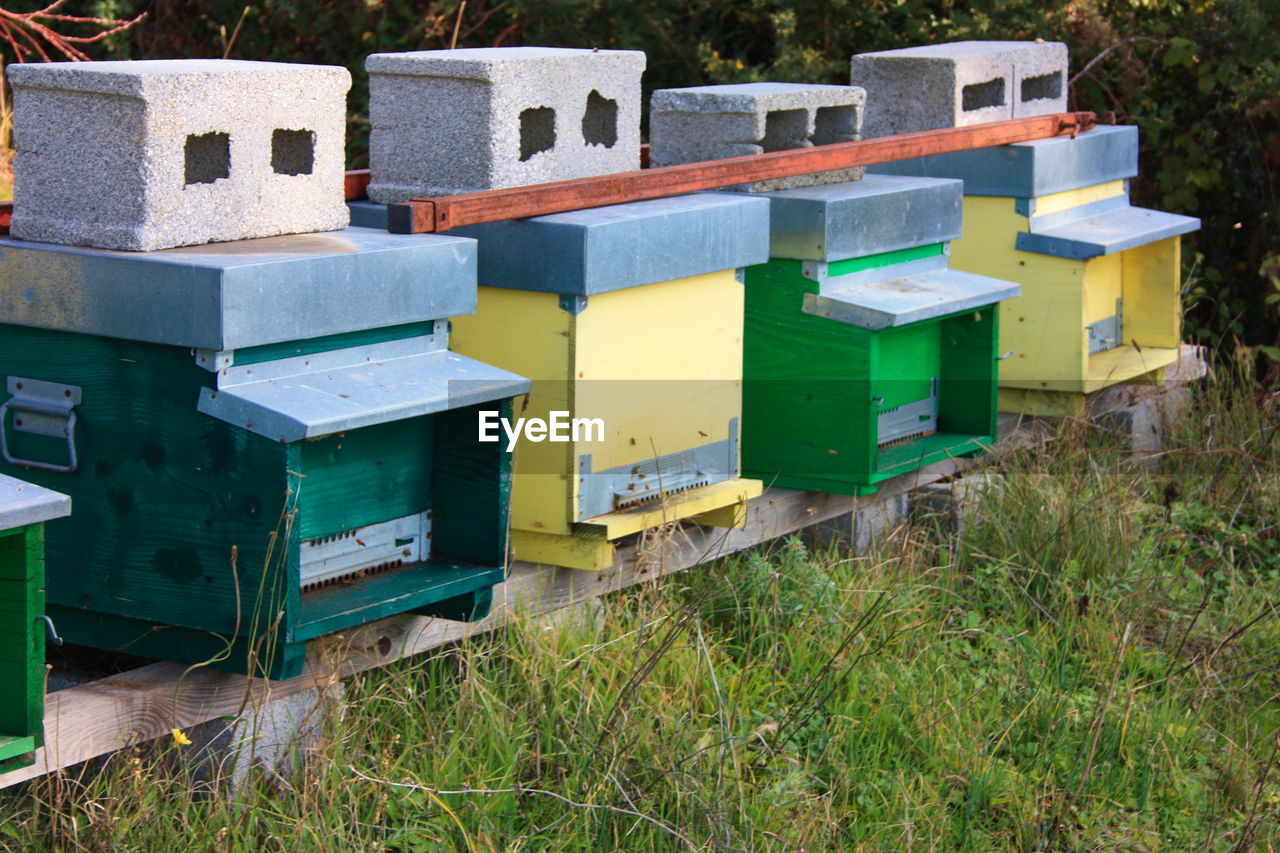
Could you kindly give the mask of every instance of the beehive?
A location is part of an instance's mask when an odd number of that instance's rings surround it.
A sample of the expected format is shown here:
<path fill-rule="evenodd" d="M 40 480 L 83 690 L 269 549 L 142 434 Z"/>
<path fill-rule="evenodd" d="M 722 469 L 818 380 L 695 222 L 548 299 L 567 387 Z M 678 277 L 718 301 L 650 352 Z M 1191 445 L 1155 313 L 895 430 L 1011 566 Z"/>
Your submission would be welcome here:
<path fill-rule="evenodd" d="M 449 351 L 447 319 L 475 307 L 475 242 L 461 237 L 406 237 L 353 227 L 327 234 L 288 236 L 138 254 L 3 240 L 0 247 L 0 365 L 9 396 L 0 435 L 6 470 L 73 496 L 79 510 L 48 548 L 48 609 L 67 638 L 76 643 L 284 678 L 300 672 L 309 638 L 408 610 L 465 618 L 485 612 L 492 585 L 503 579 L 510 458 L 496 446 L 475 441 L 478 409 L 509 409 L 509 398 L 529 387 L 520 377 Z"/>
<path fill-rule="evenodd" d="M 736 270 L 766 258 L 768 201 L 724 193 L 676 197 L 463 228 L 456 231 L 479 239 L 481 292 L 476 313 L 453 323 L 457 351 L 531 377 L 534 385 L 523 417 L 548 419 L 557 410 L 567 418 L 602 419 L 602 431 L 583 430 L 574 442 L 520 440 L 512 499 L 512 542 L 518 559 L 583 569 L 603 569 L 611 565 L 617 540 L 669 521 L 685 519 L 716 526 L 740 525 L 744 500 L 761 492 L 760 483 L 739 478 L 743 289 Z"/>
<path fill-rule="evenodd" d="M 45 522 L 64 516 L 70 511 L 70 500 L 65 496 L 0 474 L 0 773 L 30 765 L 33 751 L 43 743 L 42 729 L 44 686 L 44 648 L 45 626 L 41 621 L 44 611 L 43 528 Z"/>
<path fill-rule="evenodd" d="M 1004 411 L 1055 416 L 1083 411 L 1084 395 L 1118 383 L 1156 381 L 1178 357 L 1181 332 L 1181 275 L 1180 236 L 1198 229 L 1198 219 L 1134 207 L 1129 202 L 1128 179 L 1137 174 L 1138 131 L 1133 127 L 1100 127 L 1074 138 L 1062 137 L 930 157 L 873 167 L 877 173 L 961 178 L 965 185 L 965 236 L 952 245 L 952 263 L 958 269 L 1010 279 L 1022 284 L 1022 295 L 1001 305 L 1001 349 L 1012 353 L 1002 365 L 1000 407 Z"/>
<path fill-rule="evenodd" d="M 949 269 L 948 243 L 960 236 L 961 185 L 959 181 L 869 176 L 862 181 L 768 193 L 772 205 L 770 261 L 746 270 L 743 473 L 780 486 L 845 494 L 872 494 L 881 481 L 948 458 L 979 452 L 995 438 L 998 315 L 994 304 L 1017 294 L 1015 283 Z"/>

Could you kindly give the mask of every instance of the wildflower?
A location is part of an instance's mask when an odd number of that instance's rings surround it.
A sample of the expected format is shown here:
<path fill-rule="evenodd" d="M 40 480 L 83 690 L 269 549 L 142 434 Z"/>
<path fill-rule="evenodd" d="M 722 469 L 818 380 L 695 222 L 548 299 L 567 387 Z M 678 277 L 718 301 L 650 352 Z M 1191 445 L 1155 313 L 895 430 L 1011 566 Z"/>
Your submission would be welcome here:
<path fill-rule="evenodd" d="M 192 744 L 192 741 L 177 727 L 171 729 L 171 734 L 175 745 L 183 746 Z"/>

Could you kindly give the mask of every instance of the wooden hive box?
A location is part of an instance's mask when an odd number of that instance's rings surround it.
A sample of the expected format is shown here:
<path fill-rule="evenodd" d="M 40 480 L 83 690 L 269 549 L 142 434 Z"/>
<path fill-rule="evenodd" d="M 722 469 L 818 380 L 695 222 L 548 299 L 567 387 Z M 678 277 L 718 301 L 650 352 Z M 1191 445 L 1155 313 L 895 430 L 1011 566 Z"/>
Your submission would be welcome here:
<path fill-rule="evenodd" d="M 454 233 L 476 237 L 480 244 L 479 305 L 475 315 L 454 320 L 454 343 L 459 352 L 532 377 L 532 393 L 517 415 L 546 420 L 559 411 L 567 418 L 602 419 L 601 431 L 584 428 L 571 442 L 520 440 L 512 499 L 512 540 L 516 557 L 527 561 L 601 571 L 612 564 L 615 540 L 683 518 L 716 526 L 741 525 L 745 500 L 761 493 L 760 483 L 739 478 L 743 289 L 737 269 L 764 259 L 767 249 L 768 202 L 737 194 L 711 193 L 626 204 L 457 229 Z M 368 203 L 352 204 L 354 220 L 371 224 L 385 221 L 385 210 Z"/>
<path fill-rule="evenodd" d="M 78 511 L 49 542 L 48 608 L 67 640 L 84 645 L 283 678 L 300 673 L 308 639 L 395 613 L 413 610 L 462 619 L 484 614 L 492 585 L 504 579 L 510 458 L 496 446 L 475 441 L 479 408 L 504 408 L 529 386 L 521 377 L 449 351 L 447 318 L 475 309 L 475 242 L 459 237 L 400 237 L 369 229 L 351 229 L 134 254 L 0 239 L 0 371 L 8 393 L 0 429 L 3 469 L 73 496 Z"/>
<path fill-rule="evenodd" d="M 1017 295 L 1016 284 L 948 268 L 948 244 L 960 235 L 961 186 L 959 181 L 877 176 L 860 181 L 764 194 L 772 203 L 770 261 L 747 269 L 743 449 L 744 473 L 780 486 L 845 494 L 871 495 L 879 482 L 950 457 L 971 455 L 995 440 L 996 423 L 998 301 Z"/>
<path fill-rule="evenodd" d="M 1130 206 L 1127 180 L 1137 174 L 1138 131 L 1136 127 L 1100 127 L 1083 134 L 942 155 L 873 167 L 876 172 L 900 175 L 930 175 L 965 180 L 965 237 L 953 243 L 952 260 L 956 268 L 1018 281 L 1023 287 L 1021 297 L 1001 304 L 1001 349 L 1014 352 L 1001 366 L 1001 411 L 1061 416 L 1083 412 L 1084 395 L 1118 383 L 1159 381 L 1165 367 L 1177 361 L 1181 336 L 1181 271 L 1180 236 L 1200 227 L 1197 219 Z"/>
<path fill-rule="evenodd" d="M 45 627 L 41 620 L 44 615 L 44 574 L 43 527 L 45 522 L 68 515 L 71 501 L 65 496 L 0 474 L 0 774 L 31 764 L 32 754 L 43 742 Z"/>

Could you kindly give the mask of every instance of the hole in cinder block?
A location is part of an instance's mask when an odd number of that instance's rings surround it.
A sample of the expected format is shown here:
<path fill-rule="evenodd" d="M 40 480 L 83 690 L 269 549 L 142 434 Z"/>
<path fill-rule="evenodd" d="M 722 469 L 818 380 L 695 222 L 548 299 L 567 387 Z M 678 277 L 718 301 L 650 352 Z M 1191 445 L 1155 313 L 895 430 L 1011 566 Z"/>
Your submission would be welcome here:
<path fill-rule="evenodd" d="M 1020 97 L 1022 102 L 1044 99 L 1058 99 L 1062 93 L 1062 72 L 1053 72 L 1053 73 L 1026 78 L 1021 82 Z"/>
<path fill-rule="evenodd" d="M 271 159 L 273 171 L 277 174 L 292 175 L 307 175 L 313 172 L 316 133 L 309 130 L 297 130 L 275 129 L 272 135 L 272 154 Z"/>
<path fill-rule="evenodd" d="M 856 108 L 852 106 L 834 106 L 817 109 L 815 115 L 815 127 L 812 139 L 813 145 L 821 145 L 855 141 Z"/>
<path fill-rule="evenodd" d="M 808 118 L 807 111 L 803 109 L 770 111 L 766 113 L 765 133 L 761 143 L 764 152 L 770 152 L 809 147 Z"/>
<path fill-rule="evenodd" d="M 552 149 L 555 144 L 555 110 L 548 107 L 537 107 L 523 110 L 520 114 L 520 161 L 527 161 L 538 153 Z"/>
<path fill-rule="evenodd" d="M 998 78 L 987 82 L 967 85 L 962 88 L 962 110 L 968 111 L 1001 106 L 1005 104 L 1005 78 Z"/>
<path fill-rule="evenodd" d="M 593 89 L 588 96 L 582 123 L 583 136 L 587 145 L 600 145 L 606 148 L 612 148 L 618 139 L 617 124 L 618 105 L 616 100 L 603 97 L 598 91 Z"/>
<path fill-rule="evenodd" d="M 187 135 L 185 145 L 185 185 L 213 183 L 217 180 L 229 177 L 230 156 L 229 147 L 229 133 L 212 132 L 211 133 Z"/>

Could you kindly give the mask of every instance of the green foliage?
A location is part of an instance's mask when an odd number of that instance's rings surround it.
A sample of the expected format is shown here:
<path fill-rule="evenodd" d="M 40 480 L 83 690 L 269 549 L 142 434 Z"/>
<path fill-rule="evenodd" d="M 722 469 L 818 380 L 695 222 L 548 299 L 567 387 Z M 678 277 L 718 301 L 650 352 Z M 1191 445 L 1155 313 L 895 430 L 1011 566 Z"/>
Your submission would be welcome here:
<path fill-rule="evenodd" d="M 73 0 L 68 11 L 126 18 L 147 10 L 144 24 L 93 49 L 101 58 L 213 56 L 342 64 L 352 69 L 350 163 L 363 166 L 367 156 L 367 97 L 362 58 L 370 52 L 449 47 L 457 26 L 459 46 L 526 44 L 641 49 L 649 56 L 644 89 L 758 80 L 845 83 L 850 54 L 962 39 L 1049 39 L 1066 41 L 1072 54 L 1071 107 L 1116 113 L 1117 121 L 1139 125 L 1142 135 L 1141 174 L 1132 187 L 1138 204 L 1201 217 L 1202 231 L 1186 240 L 1188 335 L 1214 347 L 1242 342 L 1271 347 L 1254 351 L 1272 364 L 1271 378 L 1280 380 L 1280 317 L 1273 265 L 1280 256 L 1275 167 L 1280 160 L 1280 41 L 1266 36 L 1280 13 L 1280 0 L 1054 0 L 1050 3 L 938 0 L 733 0 L 690 4 L 681 0 L 470 0 L 463 10 L 457 0 L 367 0 L 333 4 L 319 0 Z"/>

